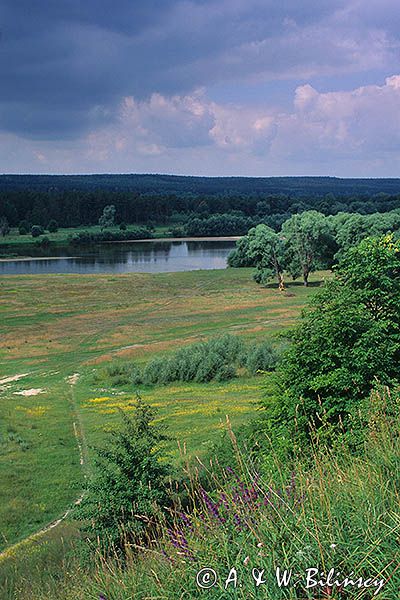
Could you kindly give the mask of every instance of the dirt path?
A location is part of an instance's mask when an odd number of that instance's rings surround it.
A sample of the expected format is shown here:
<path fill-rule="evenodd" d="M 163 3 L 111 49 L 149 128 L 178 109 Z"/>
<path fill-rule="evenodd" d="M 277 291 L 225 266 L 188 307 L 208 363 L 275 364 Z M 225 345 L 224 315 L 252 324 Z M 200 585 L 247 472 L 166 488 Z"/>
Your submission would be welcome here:
<path fill-rule="evenodd" d="M 73 421 L 72 425 L 80 457 L 80 464 L 83 470 L 84 478 L 86 481 L 88 474 L 87 445 L 83 427 L 79 412 L 77 409 L 75 397 L 74 388 L 79 378 L 79 374 L 76 373 L 66 380 L 70 386 L 70 406 L 73 417 Z M 63 515 L 22 540 L 6 548 L 0 555 L 0 563 L 16 550 L 20 547 L 22 547 L 60 525 L 70 514 L 74 508 L 82 502 L 85 492 L 83 491 L 70 508 L 67 509 Z"/>

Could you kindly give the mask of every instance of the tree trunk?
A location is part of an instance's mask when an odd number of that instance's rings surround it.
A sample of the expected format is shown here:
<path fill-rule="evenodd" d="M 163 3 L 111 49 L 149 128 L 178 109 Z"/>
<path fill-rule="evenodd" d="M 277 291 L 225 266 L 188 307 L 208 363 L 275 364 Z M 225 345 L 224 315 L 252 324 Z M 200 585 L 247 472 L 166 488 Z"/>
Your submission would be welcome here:
<path fill-rule="evenodd" d="M 284 291 L 285 289 L 285 285 L 282 273 L 278 273 L 278 287 L 279 291 Z"/>
<path fill-rule="evenodd" d="M 309 272 L 308 270 L 303 270 L 303 282 L 304 286 L 308 287 L 308 282 Z"/>

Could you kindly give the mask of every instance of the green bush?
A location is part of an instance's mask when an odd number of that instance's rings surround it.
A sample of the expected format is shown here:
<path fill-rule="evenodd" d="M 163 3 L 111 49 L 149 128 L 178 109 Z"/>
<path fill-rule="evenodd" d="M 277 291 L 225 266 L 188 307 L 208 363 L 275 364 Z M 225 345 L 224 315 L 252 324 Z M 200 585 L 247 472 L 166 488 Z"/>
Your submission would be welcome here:
<path fill-rule="evenodd" d="M 277 353 L 269 342 L 264 342 L 260 344 L 255 344 L 249 348 L 246 359 L 245 365 L 250 374 L 255 374 L 260 371 L 270 371 L 276 368 L 278 358 Z"/>
<path fill-rule="evenodd" d="M 141 369 L 135 364 L 131 364 L 130 367 L 130 379 L 132 384 L 134 385 L 138 385 L 142 383 L 143 381 L 143 377 Z"/>
<path fill-rule="evenodd" d="M 246 346 L 240 337 L 227 334 L 220 337 L 189 345 L 180 349 L 171 356 L 154 358 L 142 368 L 133 363 L 113 363 L 105 368 L 104 375 L 111 380 L 113 385 L 126 385 L 130 383 L 136 386 L 141 384 L 148 385 L 167 384 L 175 381 L 205 383 L 213 380 L 222 381 L 235 377 L 239 367 L 247 368 L 248 372 L 253 374 L 260 370 L 273 370 L 277 363 L 277 354 L 273 347 L 267 342 Z"/>
<path fill-rule="evenodd" d="M 217 371 L 215 375 L 215 380 L 218 381 L 226 381 L 232 379 L 236 377 L 236 371 L 235 366 L 231 365 L 223 364 Z"/>
<path fill-rule="evenodd" d="M 114 241 L 125 241 L 151 238 L 155 236 L 145 227 L 137 227 L 129 230 L 107 231 L 95 232 L 83 231 L 70 235 L 68 239 L 68 243 L 75 246 L 79 246 L 90 245 L 107 241 L 111 242 Z"/>
<path fill-rule="evenodd" d="M 107 378 L 109 378 L 113 386 L 123 385 L 131 383 L 132 379 L 132 375 L 133 365 L 117 363 L 112 363 L 106 366 L 104 371 Z"/>
<path fill-rule="evenodd" d="M 158 383 L 160 378 L 161 373 L 164 364 L 164 360 L 160 358 L 157 358 L 150 361 L 146 366 L 143 371 L 143 382 L 148 385 L 150 385 Z"/>
<path fill-rule="evenodd" d="M 26 235 L 29 233 L 31 229 L 31 225 L 28 220 L 23 219 L 25 220 L 20 221 L 18 226 L 18 230 L 20 235 Z"/>
<path fill-rule="evenodd" d="M 56 233 L 58 230 L 58 224 L 56 220 L 52 219 L 49 223 L 47 227 L 48 231 L 51 233 Z"/>
<path fill-rule="evenodd" d="M 31 234 L 34 238 L 38 237 L 44 233 L 44 230 L 42 226 L 38 225 L 33 225 L 31 228 Z"/>
<path fill-rule="evenodd" d="M 222 370 L 225 364 L 222 356 L 214 351 L 212 351 L 205 354 L 203 359 L 199 365 L 196 373 L 195 380 L 197 382 L 202 383 L 208 382 L 216 378 L 217 374 Z"/>
<path fill-rule="evenodd" d="M 43 238 L 35 240 L 35 245 L 42 248 L 47 248 L 49 247 L 51 243 L 50 239 L 46 236 L 43 237 Z"/>
<path fill-rule="evenodd" d="M 138 397 L 132 418 L 121 411 L 122 426 L 110 433 L 105 447 L 96 449 L 95 471 L 81 504 L 75 512 L 75 518 L 82 522 L 81 528 L 87 537 L 87 541 L 104 554 L 124 555 L 128 545 L 142 541 L 152 532 L 163 509 L 170 503 L 167 491 L 167 478 L 171 473 L 171 467 L 162 455 L 162 444 L 166 439 L 159 426 L 153 424 L 155 412 Z"/>
<path fill-rule="evenodd" d="M 313 430 L 328 440 L 344 433 L 356 441 L 359 436 L 355 431 L 354 416 L 377 383 L 396 386 L 400 379 L 400 241 L 394 242 L 391 235 L 378 239 L 367 239 L 347 252 L 337 270 L 335 279 L 328 282 L 314 297 L 292 337 L 292 344 L 285 355 L 278 373 L 276 389 L 274 393 L 269 392 L 264 403 L 266 420 L 269 424 L 270 434 L 280 445 L 285 439 L 290 447 L 295 443 L 307 449 Z"/>

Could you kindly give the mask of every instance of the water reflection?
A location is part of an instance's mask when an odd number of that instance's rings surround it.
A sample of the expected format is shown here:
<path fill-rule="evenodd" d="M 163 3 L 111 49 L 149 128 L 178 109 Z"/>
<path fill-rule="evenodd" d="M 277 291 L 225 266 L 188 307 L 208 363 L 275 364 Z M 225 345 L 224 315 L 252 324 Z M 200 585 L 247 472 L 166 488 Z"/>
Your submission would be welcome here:
<path fill-rule="evenodd" d="M 58 273 L 112 273 L 145 272 L 151 273 L 183 271 L 203 269 L 222 269 L 226 267 L 226 260 L 230 251 L 236 243 L 229 241 L 217 241 L 158 242 L 115 244 L 105 244 L 89 249 L 69 247 L 37 251 L 36 257 L 30 260 L 0 261 L 0 274 L 35 274 Z"/>

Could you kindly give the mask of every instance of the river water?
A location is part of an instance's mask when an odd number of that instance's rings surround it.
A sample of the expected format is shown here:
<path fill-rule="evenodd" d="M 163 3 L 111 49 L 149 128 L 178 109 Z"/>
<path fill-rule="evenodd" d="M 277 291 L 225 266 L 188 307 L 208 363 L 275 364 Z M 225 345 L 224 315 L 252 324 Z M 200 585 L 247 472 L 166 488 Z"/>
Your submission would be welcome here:
<path fill-rule="evenodd" d="M 172 272 L 205 269 L 224 269 L 227 264 L 227 257 L 231 249 L 235 247 L 235 241 L 218 240 L 217 238 L 211 241 L 161 241 L 101 244 L 94 247 L 84 248 L 69 246 L 62 248 L 58 247 L 44 250 L 37 249 L 34 256 L 22 259 L 0 260 L 0 275 L 21 274 L 77 273 L 85 274 L 104 273 L 123 273 L 136 272 L 149 273 Z"/>

